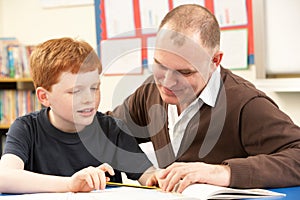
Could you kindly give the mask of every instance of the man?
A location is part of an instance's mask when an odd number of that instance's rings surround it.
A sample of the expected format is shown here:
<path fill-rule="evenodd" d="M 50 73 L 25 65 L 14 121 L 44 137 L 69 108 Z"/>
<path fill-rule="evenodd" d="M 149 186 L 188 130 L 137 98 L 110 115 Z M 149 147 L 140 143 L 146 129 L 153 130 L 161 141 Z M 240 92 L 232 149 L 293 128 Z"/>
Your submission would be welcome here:
<path fill-rule="evenodd" d="M 220 50 L 220 29 L 216 19 L 207 9 L 197 5 L 182 5 L 169 12 L 162 21 L 158 31 L 154 57 L 153 75 L 119 106 L 114 110 L 111 114 L 124 120 L 140 143 L 151 141 L 155 150 L 156 157 L 160 168 L 165 168 L 148 182 L 149 185 L 158 184 L 164 191 L 171 191 L 176 186 L 178 192 L 182 192 L 188 185 L 195 183 L 205 183 L 217 185 L 242 188 L 271 187 L 283 187 L 300 185 L 300 128 L 294 124 L 290 118 L 278 108 L 276 104 L 262 92 L 256 89 L 253 84 L 235 75 L 230 71 L 220 66 L 223 54 Z"/>

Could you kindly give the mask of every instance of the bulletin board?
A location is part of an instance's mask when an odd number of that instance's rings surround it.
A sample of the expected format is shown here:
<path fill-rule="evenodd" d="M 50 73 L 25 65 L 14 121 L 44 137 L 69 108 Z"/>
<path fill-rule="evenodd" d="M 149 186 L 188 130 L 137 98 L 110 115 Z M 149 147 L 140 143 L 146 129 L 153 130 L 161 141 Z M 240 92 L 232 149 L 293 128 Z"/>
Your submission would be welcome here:
<path fill-rule="evenodd" d="M 153 61 L 153 57 L 156 33 L 161 21 L 168 11 L 180 5 L 190 3 L 198 4 L 206 7 L 216 16 L 221 28 L 221 50 L 224 54 L 221 64 L 225 67 L 232 69 L 247 69 L 249 64 L 254 64 L 254 49 L 252 11 L 252 0 L 157 0 L 95 0 L 96 33 L 97 37 L 97 49 L 102 62 L 105 75 L 143 74 L 145 68 L 150 67 Z"/>

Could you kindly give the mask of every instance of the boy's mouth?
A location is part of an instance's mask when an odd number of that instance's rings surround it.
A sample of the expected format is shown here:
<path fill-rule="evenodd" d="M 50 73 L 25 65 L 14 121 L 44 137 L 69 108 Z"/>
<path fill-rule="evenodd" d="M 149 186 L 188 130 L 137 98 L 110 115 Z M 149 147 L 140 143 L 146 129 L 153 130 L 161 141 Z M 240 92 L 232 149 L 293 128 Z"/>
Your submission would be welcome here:
<path fill-rule="evenodd" d="M 87 109 L 80 110 L 77 112 L 82 113 L 88 113 L 93 112 L 94 108 L 89 108 Z"/>

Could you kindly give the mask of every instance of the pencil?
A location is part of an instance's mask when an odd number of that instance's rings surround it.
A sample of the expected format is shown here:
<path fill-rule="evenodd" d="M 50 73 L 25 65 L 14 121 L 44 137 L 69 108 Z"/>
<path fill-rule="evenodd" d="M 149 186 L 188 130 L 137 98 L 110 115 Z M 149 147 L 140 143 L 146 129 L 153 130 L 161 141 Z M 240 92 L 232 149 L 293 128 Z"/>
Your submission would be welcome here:
<path fill-rule="evenodd" d="M 149 189 L 159 189 L 158 187 L 154 186 L 145 186 L 141 185 L 129 184 L 120 183 L 112 182 L 106 182 L 106 185 L 109 186 L 116 186 L 123 187 L 121 186 L 126 187 L 132 187 L 136 188 Z"/>

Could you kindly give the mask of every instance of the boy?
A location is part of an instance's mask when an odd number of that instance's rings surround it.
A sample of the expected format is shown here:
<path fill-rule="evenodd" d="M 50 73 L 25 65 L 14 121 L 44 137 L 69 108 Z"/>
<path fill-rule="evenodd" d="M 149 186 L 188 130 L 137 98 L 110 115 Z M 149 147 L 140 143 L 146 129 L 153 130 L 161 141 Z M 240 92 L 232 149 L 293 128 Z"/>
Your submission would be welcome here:
<path fill-rule="evenodd" d="M 77 41 L 70 38 L 62 38 L 49 40 L 37 46 L 30 59 L 32 76 L 38 100 L 45 108 L 16 119 L 9 129 L 3 156 L 0 162 L 0 192 L 5 193 L 61 192 L 86 192 L 96 189 L 104 189 L 107 181 L 122 182 L 120 171 L 124 171 L 130 179 L 139 180 L 141 184 L 145 184 L 150 173 L 143 173 L 152 169 L 152 164 L 138 146 L 134 138 L 125 133 L 127 129 L 118 121 L 97 111 L 100 101 L 100 82 L 99 75 L 102 71 L 102 67 L 97 55 L 89 44 L 83 41 Z"/>

